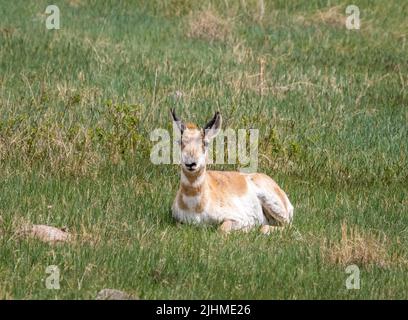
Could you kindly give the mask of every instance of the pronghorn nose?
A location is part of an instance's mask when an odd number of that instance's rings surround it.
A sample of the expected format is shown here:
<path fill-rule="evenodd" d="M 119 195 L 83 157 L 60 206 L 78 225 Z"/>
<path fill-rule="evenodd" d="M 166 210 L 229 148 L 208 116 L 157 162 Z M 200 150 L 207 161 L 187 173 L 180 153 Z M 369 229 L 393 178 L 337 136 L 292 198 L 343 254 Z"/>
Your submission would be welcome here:
<path fill-rule="evenodd" d="M 196 162 L 191 162 L 193 163 L 186 163 L 185 165 L 190 169 L 191 169 L 196 166 Z"/>

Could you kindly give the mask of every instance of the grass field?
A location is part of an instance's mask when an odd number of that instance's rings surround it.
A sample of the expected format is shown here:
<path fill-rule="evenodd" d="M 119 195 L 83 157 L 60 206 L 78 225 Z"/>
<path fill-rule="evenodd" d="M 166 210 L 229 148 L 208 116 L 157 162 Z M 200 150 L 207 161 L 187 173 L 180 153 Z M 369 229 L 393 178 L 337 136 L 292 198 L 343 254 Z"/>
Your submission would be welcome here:
<path fill-rule="evenodd" d="M 408 1 L 352 1 L 361 11 L 361 30 L 347 30 L 345 25 L 347 1 L 314 0 L 306 1 L 266 1 L 263 15 L 256 0 L 228 1 L 147 0 L 136 1 L 56 0 L 61 19 L 60 30 L 47 30 L 45 26 L 47 1 L 0 0 L 0 299 L 93 299 L 102 288 L 116 288 L 146 299 L 327 299 L 408 299 L 408 43 Z M 259 128 L 259 171 L 271 175 L 288 194 L 295 208 L 294 224 L 283 232 L 265 236 L 255 231 L 222 236 L 215 227 L 178 226 L 171 217 L 170 207 L 178 187 L 179 169 L 177 165 L 153 165 L 149 157 L 152 146 L 148 135 L 156 128 L 172 129 L 167 110 L 174 106 L 183 118 L 203 124 L 219 109 L 224 117 L 224 128 Z M 72 243 L 52 245 L 20 237 L 16 229 L 28 223 L 66 227 L 76 237 Z M 356 264 L 360 269 L 360 290 L 346 290 L 346 266 Z M 60 290 L 46 289 L 44 281 L 49 264 L 60 268 Z M 211 165 L 215 169 L 235 170 L 239 165 Z"/>

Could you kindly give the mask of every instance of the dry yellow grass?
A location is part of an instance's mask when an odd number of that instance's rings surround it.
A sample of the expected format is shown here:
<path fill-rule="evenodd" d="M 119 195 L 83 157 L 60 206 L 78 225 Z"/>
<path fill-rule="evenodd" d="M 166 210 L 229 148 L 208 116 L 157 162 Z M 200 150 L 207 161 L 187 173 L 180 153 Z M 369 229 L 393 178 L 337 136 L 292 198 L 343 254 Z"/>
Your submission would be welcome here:
<path fill-rule="evenodd" d="M 202 39 L 209 41 L 222 41 L 226 40 L 231 33 L 232 29 L 232 24 L 230 20 L 226 20 L 221 17 L 214 11 L 210 9 L 205 10 L 192 13 L 188 16 L 188 37 Z"/>
<path fill-rule="evenodd" d="M 310 18 L 312 22 L 319 22 L 333 26 L 341 27 L 345 26 L 346 16 L 344 12 L 342 12 L 342 6 L 333 6 L 335 7 L 327 8 L 324 10 L 320 10 L 318 11 L 314 14 Z"/>
<path fill-rule="evenodd" d="M 369 232 L 360 230 L 356 227 L 348 227 L 344 221 L 341 226 L 341 237 L 340 241 L 331 243 L 324 243 L 322 252 L 326 261 L 332 264 L 338 264 L 344 266 L 355 264 L 362 266 L 376 266 L 386 268 L 398 261 L 395 258 L 390 256 L 386 236 L 377 236 Z"/>
<path fill-rule="evenodd" d="M 80 7 L 78 6 L 82 5 L 81 0 L 69 0 L 68 3 L 71 6 L 75 8 Z"/>
<path fill-rule="evenodd" d="M 294 22 L 302 24 L 306 26 L 314 25 L 323 24 L 329 25 L 335 27 L 345 27 L 346 19 L 346 14 L 342 10 L 342 6 L 333 6 L 335 7 L 326 8 L 322 10 L 319 10 L 312 14 L 298 15 L 294 16 L 293 20 Z"/>
<path fill-rule="evenodd" d="M 346 15 L 344 11 L 342 11 L 342 6 L 333 6 L 335 7 L 326 8 L 322 10 L 319 10 L 314 13 L 310 15 L 297 15 L 293 18 L 295 22 L 303 24 L 307 26 L 314 24 L 324 24 L 336 27 L 345 27 L 346 19 Z"/>

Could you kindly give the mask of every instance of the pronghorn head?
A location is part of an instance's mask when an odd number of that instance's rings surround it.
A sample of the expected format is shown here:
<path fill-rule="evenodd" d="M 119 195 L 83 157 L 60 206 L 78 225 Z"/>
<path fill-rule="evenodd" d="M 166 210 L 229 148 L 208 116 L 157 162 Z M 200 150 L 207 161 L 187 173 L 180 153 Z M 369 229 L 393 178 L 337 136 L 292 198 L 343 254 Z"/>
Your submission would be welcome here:
<path fill-rule="evenodd" d="M 174 109 L 172 109 L 171 112 L 172 118 L 177 127 L 180 131 L 181 135 L 181 162 L 182 170 L 188 174 L 200 172 L 205 168 L 208 152 L 209 141 L 214 138 L 220 131 L 222 119 L 220 113 L 216 112 L 214 116 L 207 124 L 204 128 L 200 129 L 194 124 L 190 123 L 185 123 L 176 116 Z"/>

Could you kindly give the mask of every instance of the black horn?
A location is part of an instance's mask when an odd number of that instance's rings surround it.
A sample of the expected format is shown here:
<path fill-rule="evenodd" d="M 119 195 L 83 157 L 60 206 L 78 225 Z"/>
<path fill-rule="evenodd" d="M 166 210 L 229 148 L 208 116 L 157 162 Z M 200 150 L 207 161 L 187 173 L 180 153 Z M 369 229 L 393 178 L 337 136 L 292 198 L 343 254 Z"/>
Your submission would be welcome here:
<path fill-rule="evenodd" d="M 175 112 L 175 109 L 173 108 L 169 111 L 171 111 L 171 115 L 173 120 L 177 125 L 179 129 L 181 132 L 182 134 L 183 130 L 184 132 L 185 126 L 183 122 L 180 118 L 178 118 Z"/>
<path fill-rule="evenodd" d="M 219 126 L 220 118 L 220 113 L 217 111 L 213 117 L 206 125 L 204 128 L 204 130 L 210 129 L 214 126 L 217 127 Z"/>

